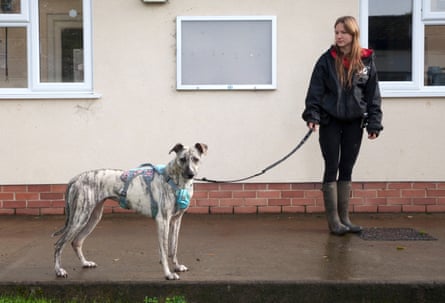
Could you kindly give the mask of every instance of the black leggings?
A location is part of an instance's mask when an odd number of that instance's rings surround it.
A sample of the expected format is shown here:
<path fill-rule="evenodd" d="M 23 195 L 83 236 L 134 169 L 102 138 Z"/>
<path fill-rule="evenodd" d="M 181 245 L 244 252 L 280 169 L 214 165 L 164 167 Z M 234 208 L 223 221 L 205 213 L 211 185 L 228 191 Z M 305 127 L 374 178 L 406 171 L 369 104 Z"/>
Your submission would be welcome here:
<path fill-rule="evenodd" d="M 319 136 L 319 141 L 325 164 L 325 168 L 323 182 L 324 183 L 337 181 L 337 172 L 339 181 L 351 181 L 352 170 L 358 156 L 361 144 L 363 134 L 363 130 L 361 126 L 361 119 L 350 121 L 343 121 L 331 118 L 329 123 L 326 125 L 320 125 Z"/>

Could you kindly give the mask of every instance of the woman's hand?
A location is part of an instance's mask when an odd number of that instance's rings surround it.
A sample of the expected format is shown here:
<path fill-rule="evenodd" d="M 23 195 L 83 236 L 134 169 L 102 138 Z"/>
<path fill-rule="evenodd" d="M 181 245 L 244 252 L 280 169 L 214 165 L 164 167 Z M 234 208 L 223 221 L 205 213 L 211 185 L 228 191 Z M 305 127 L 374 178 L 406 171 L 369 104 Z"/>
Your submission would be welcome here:
<path fill-rule="evenodd" d="M 318 124 L 317 124 L 313 122 L 308 122 L 307 124 L 308 128 L 315 132 L 316 132 L 318 128 Z"/>
<path fill-rule="evenodd" d="M 368 139 L 371 139 L 372 140 L 377 138 L 379 136 L 377 135 L 379 134 L 375 133 L 372 132 L 368 134 Z"/>

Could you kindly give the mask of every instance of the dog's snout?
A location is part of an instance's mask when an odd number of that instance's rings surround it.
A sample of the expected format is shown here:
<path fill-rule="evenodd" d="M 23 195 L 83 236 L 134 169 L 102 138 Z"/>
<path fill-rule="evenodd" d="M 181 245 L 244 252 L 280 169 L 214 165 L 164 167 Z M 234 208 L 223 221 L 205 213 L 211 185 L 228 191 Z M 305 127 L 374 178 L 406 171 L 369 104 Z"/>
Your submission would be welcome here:
<path fill-rule="evenodd" d="M 183 174 L 184 178 L 191 179 L 193 179 L 195 175 L 195 173 L 190 167 L 186 169 Z"/>

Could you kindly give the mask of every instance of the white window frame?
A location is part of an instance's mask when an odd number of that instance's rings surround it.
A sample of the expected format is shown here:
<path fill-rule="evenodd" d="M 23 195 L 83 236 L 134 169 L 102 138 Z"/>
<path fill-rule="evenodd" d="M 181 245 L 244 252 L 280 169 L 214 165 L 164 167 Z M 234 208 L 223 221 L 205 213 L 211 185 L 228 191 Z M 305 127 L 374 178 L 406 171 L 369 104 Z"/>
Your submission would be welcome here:
<path fill-rule="evenodd" d="M 379 81 L 382 97 L 445 97 L 445 86 L 428 86 L 424 85 L 424 45 L 425 25 L 433 25 L 445 24 L 445 19 L 440 20 L 432 19 L 426 20 L 422 18 L 422 6 L 430 0 L 417 1 L 419 0 L 412 0 L 413 6 L 413 30 L 412 34 L 413 38 L 412 45 L 412 81 Z M 363 47 L 368 47 L 368 30 L 369 0 L 360 0 L 360 16 L 361 38 L 361 43 Z"/>
<path fill-rule="evenodd" d="M 40 52 L 39 29 L 39 0 L 21 0 L 21 14 L 1 14 L 0 18 L 0 26 L 17 27 L 25 27 L 27 34 L 27 58 L 28 88 L 0 88 L 0 99 L 89 99 L 100 98 L 100 95 L 93 91 L 93 69 L 92 46 L 92 0 L 82 0 L 83 26 L 84 66 L 84 82 L 40 82 Z"/>
<path fill-rule="evenodd" d="M 443 11 L 439 12 L 431 11 L 431 0 L 422 0 L 423 8 L 422 12 L 422 16 L 423 20 L 437 20 L 441 21 L 445 20 L 445 11 L 441 12 Z"/>

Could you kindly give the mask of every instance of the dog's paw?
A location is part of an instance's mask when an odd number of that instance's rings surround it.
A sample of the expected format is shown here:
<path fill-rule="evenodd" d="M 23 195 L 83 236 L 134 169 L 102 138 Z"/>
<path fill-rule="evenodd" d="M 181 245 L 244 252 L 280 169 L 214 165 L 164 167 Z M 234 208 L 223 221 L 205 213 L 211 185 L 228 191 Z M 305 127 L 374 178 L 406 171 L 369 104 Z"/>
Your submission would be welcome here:
<path fill-rule="evenodd" d="M 68 276 L 67 272 L 62 268 L 58 269 L 56 271 L 56 276 L 59 278 L 67 278 Z"/>
<path fill-rule="evenodd" d="M 174 273 L 170 273 L 170 274 L 166 276 L 166 280 L 179 280 L 180 278 L 178 274 Z"/>
<path fill-rule="evenodd" d="M 95 262 L 89 261 L 87 261 L 82 264 L 83 268 L 93 268 L 97 267 L 97 264 Z"/>
<path fill-rule="evenodd" d="M 189 270 L 185 265 L 176 265 L 174 269 L 175 272 L 185 272 Z"/>

